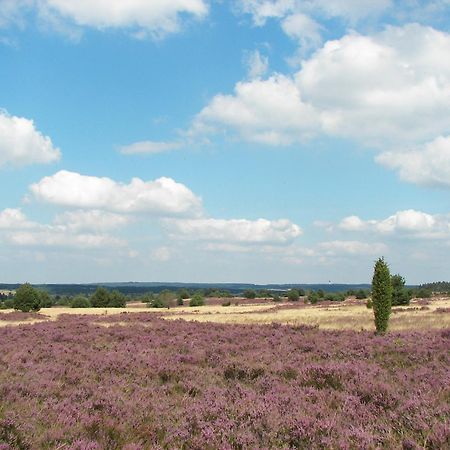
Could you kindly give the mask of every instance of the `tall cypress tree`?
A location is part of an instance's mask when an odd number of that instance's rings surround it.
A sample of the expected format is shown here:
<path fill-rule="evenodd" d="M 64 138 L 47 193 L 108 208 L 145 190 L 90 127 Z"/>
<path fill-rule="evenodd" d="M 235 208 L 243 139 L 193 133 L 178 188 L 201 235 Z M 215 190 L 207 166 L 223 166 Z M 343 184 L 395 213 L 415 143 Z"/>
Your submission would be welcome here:
<path fill-rule="evenodd" d="M 389 318 L 390 317 L 392 300 L 392 288 L 390 272 L 387 264 L 384 260 L 384 258 L 379 258 L 376 262 L 374 268 L 374 273 L 372 281 L 372 297 L 375 325 L 377 334 L 383 334 L 387 331 Z"/>

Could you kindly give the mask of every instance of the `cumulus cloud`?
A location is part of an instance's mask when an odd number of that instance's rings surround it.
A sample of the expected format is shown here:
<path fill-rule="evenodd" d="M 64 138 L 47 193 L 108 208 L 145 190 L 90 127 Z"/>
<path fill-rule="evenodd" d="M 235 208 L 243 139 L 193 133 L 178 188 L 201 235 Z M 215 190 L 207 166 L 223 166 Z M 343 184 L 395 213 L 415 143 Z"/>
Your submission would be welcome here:
<path fill-rule="evenodd" d="M 279 74 L 272 76 L 266 80 L 254 80 L 236 83 L 234 95 L 217 94 L 195 118 L 193 128 L 196 132 L 227 131 L 245 140 L 277 145 L 289 144 L 318 133 L 352 139 L 365 145 L 384 149 L 388 146 L 405 145 L 431 139 L 450 130 L 450 59 L 450 34 L 414 24 L 401 27 L 390 27 L 369 37 L 351 33 L 338 40 L 329 41 L 311 57 L 303 62 L 301 70 L 292 77 Z"/>
<path fill-rule="evenodd" d="M 20 209 L 12 208 L 8 208 L 0 211 L 0 229 L 19 229 L 28 228 L 34 226 L 34 224 L 28 220 L 25 214 Z"/>
<path fill-rule="evenodd" d="M 423 148 L 417 150 L 394 152 L 395 151 L 383 152 L 375 158 L 377 162 L 390 169 L 397 170 L 401 179 L 408 182 L 425 186 L 450 187 L 450 136 L 445 137 L 440 136 L 431 142 L 424 145 Z"/>
<path fill-rule="evenodd" d="M 36 128 L 33 121 L 22 117 L 13 116 L 4 111 L 0 110 L 0 166 L 8 164 L 15 166 L 21 166 L 40 163 L 44 164 L 54 162 L 59 160 L 61 155 L 60 150 L 53 145 L 51 139 L 40 132 Z"/>
<path fill-rule="evenodd" d="M 126 247 L 126 241 L 109 235 L 85 233 L 73 233 L 64 229 L 56 229 L 51 227 L 47 229 L 39 229 L 27 231 L 19 231 L 11 233 L 7 237 L 8 242 L 14 245 L 25 247 L 51 247 L 66 248 L 89 249 Z"/>
<path fill-rule="evenodd" d="M 450 215 L 433 215 L 423 212 L 411 209 L 396 212 L 396 213 L 384 219 L 375 219 L 365 220 L 361 219 L 357 216 L 351 216 L 343 219 L 339 224 L 339 228 L 346 231 L 364 231 L 384 234 L 389 235 L 389 234 L 408 235 L 428 239 L 437 239 L 450 237 Z"/>
<path fill-rule="evenodd" d="M 163 216 L 187 216 L 198 215 L 201 210 L 201 199 L 197 196 L 184 185 L 176 182 L 170 178 L 162 177 L 152 181 L 144 181 L 138 178 L 133 178 L 129 184 L 120 183 L 106 177 L 85 176 L 78 173 L 62 170 L 51 176 L 45 177 L 38 182 L 30 186 L 31 193 L 37 200 L 47 203 L 85 209 L 103 209 L 109 211 L 123 213 L 146 213 Z"/>
<path fill-rule="evenodd" d="M 320 126 L 319 117 L 315 109 L 303 101 L 300 92 L 292 78 L 280 74 L 272 76 L 266 80 L 255 80 L 237 83 L 234 95 L 218 94 L 211 101 L 196 117 L 192 128 L 192 133 L 206 133 L 221 130 L 226 130 L 232 133 L 236 133 L 244 140 L 272 145 L 285 145 L 308 138 Z"/>
<path fill-rule="evenodd" d="M 186 15 L 199 20 L 208 14 L 208 6 L 206 0 L 173 0 L 169 1 L 163 0 L 135 0 L 131 1 L 115 0 L 25 0 L 5 0 L 0 5 L 0 24 L 6 25 L 23 19 L 26 13 L 35 12 L 39 19 L 60 29 L 64 28 L 65 24 L 93 28 L 100 30 L 115 28 L 126 29 L 132 32 L 135 36 L 140 38 L 148 36 L 159 38 L 167 34 L 180 31 L 183 20 Z"/>
<path fill-rule="evenodd" d="M 54 224 L 63 226 L 72 231 L 89 230 L 93 230 L 97 231 L 117 229 L 128 225 L 132 220 L 130 216 L 98 210 L 77 210 L 73 211 L 68 211 L 55 215 Z"/>
<path fill-rule="evenodd" d="M 179 142 L 171 142 L 149 141 L 140 141 L 120 148 L 120 153 L 127 155 L 135 155 L 152 154 L 161 153 L 181 148 L 183 143 Z"/>
<path fill-rule="evenodd" d="M 316 48 L 322 43 L 321 30 L 321 26 L 314 20 L 305 14 L 299 13 L 295 13 L 285 18 L 282 22 L 282 30 L 290 37 L 298 41 L 302 49 Z"/>
<path fill-rule="evenodd" d="M 100 233 L 100 231 L 117 226 L 120 219 L 115 217 L 115 225 L 111 214 L 102 217 L 95 211 L 85 211 L 67 212 L 56 217 L 53 224 L 42 224 L 30 221 L 20 209 L 8 208 L 0 211 L 0 237 L 4 242 L 21 247 L 47 247 L 80 248 L 84 249 L 91 248 L 126 247 L 126 242 L 113 236 Z M 81 223 L 84 218 L 85 224 Z M 95 218 L 98 222 L 94 223 Z"/>
<path fill-rule="evenodd" d="M 289 243 L 302 234 L 301 228 L 297 225 L 285 219 L 276 220 L 272 221 L 264 219 L 253 220 L 239 219 L 233 219 L 229 220 L 208 218 L 210 219 L 178 220 L 170 220 L 165 222 L 164 225 L 171 235 L 175 237 L 193 240 L 198 240 L 232 244 L 240 243 L 245 244 L 261 244 L 268 243 L 281 245 Z"/>

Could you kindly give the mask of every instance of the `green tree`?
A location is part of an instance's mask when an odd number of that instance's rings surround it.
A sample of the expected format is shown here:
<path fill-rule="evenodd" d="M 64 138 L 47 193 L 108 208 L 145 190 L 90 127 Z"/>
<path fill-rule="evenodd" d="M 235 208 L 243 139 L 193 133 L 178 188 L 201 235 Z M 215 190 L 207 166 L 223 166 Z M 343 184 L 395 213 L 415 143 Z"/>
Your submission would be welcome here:
<path fill-rule="evenodd" d="M 38 290 L 38 292 L 40 300 L 40 306 L 43 308 L 48 308 L 52 307 L 54 302 L 53 301 L 50 295 L 47 291 L 43 290 Z"/>
<path fill-rule="evenodd" d="M 401 275 L 398 274 L 391 276 L 392 292 L 392 306 L 403 305 L 409 305 L 411 298 L 411 291 L 405 287 L 405 279 Z"/>
<path fill-rule="evenodd" d="M 383 334 L 387 331 L 389 318 L 391 313 L 392 289 L 391 278 L 389 268 L 383 257 L 376 261 L 374 268 L 374 273 L 372 281 L 372 299 L 375 323 L 376 330 L 377 334 Z"/>
<path fill-rule="evenodd" d="M 190 298 L 189 306 L 193 307 L 196 306 L 202 306 L 205 304 L 204 299 L 204 297 L 199 293 L 195 293 L 191 299 Z"/>
<path fill-rule="evenodd" d="M 292 289 L 287 292 L 287 297 L 289 301 L 298 301 L 300 296 L 298 291 L 296 289 Z"/>
<path fill-rule="evenodd" d="M 91 303 L 90 303 L 89 299 L 82 295 L 78 295 L 74 297 L 71 302 L 70 305 L 72 308 L 87 308 L 91 307 Z"/>
<path fill-rule="evenodd" d="M 40 310 L 40 298 L 39 293 L 30 283 L 26 283 L 17 288 L 13 303 L 13 308 L 20 311 L 25 312 L 36 311 Z"/>
<path fill-rule="evenodd" d="M 93 307 L 97 308 L 108 307 L 109 303 L 109 294 L 108 290 L 103 287 L 98 286 L 96 290 L 92 296 L 90 300 Z"/>
<path fill-rule="evenodd" d="M 126 307 L 126 296 L 117 290 L 115 290 L 109 293 L 109 297 L 108 306 L 111 307 L 118 308 L 122 308 Z"/>
<path fill-rule="evenodd" d="M 243 292 L 243 296 L 248 299 L 255 299 L 256 297 L 256 292 L 252 289 L 248 289 Z"/>

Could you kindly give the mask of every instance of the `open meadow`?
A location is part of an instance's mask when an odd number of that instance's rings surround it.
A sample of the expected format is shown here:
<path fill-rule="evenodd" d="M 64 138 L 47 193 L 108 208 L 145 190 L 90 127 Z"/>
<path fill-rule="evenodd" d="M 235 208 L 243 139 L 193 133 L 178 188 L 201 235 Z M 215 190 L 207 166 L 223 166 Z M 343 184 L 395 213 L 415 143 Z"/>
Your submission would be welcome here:
<path fill-rule="evenodd" d="M 38 313 L 27 314 L 5 311 L 0 313 L 2 351 L 0 355 L 0 449 L 63 449 L 67 450 L 102 449 L 349 449 L 367 448 L 442 449 L 450 446 L 450 353 L 449 300 L 443 298 L 395 309 L 391 319 L 392 331 L 384 336 L 374 335 L 371 323 L 372 311 L 352 300 L 338 305 L 266 304 L 227 306 L 181 307 L 161 310 L 132 305 L 125 309 L 104 309 L 44 308 Z"/>

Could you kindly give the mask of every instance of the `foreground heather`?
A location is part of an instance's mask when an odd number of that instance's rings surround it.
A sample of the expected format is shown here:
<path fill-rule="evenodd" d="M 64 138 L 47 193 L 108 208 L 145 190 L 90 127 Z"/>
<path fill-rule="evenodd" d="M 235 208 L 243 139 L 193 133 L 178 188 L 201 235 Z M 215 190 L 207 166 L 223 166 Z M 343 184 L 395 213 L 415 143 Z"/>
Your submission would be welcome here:
<path fill-rule="evenodd" d="M 153 315 L 136 313 L 112 317 L 64 316 L 55 322 L 0 329 L 2 348 L 0 360 L 0 449 L 121 449 L 130 450 L 167 448 L 204 449 L 308 448 L 448 448 L 450 444 L 449 414 L 450 386 L 449 362 L 450 330 L 421 333 L 408 332 L 380 337 L 368 332 L 327 332 L 305 327 L 224 325 L 165 321 Z"/>

